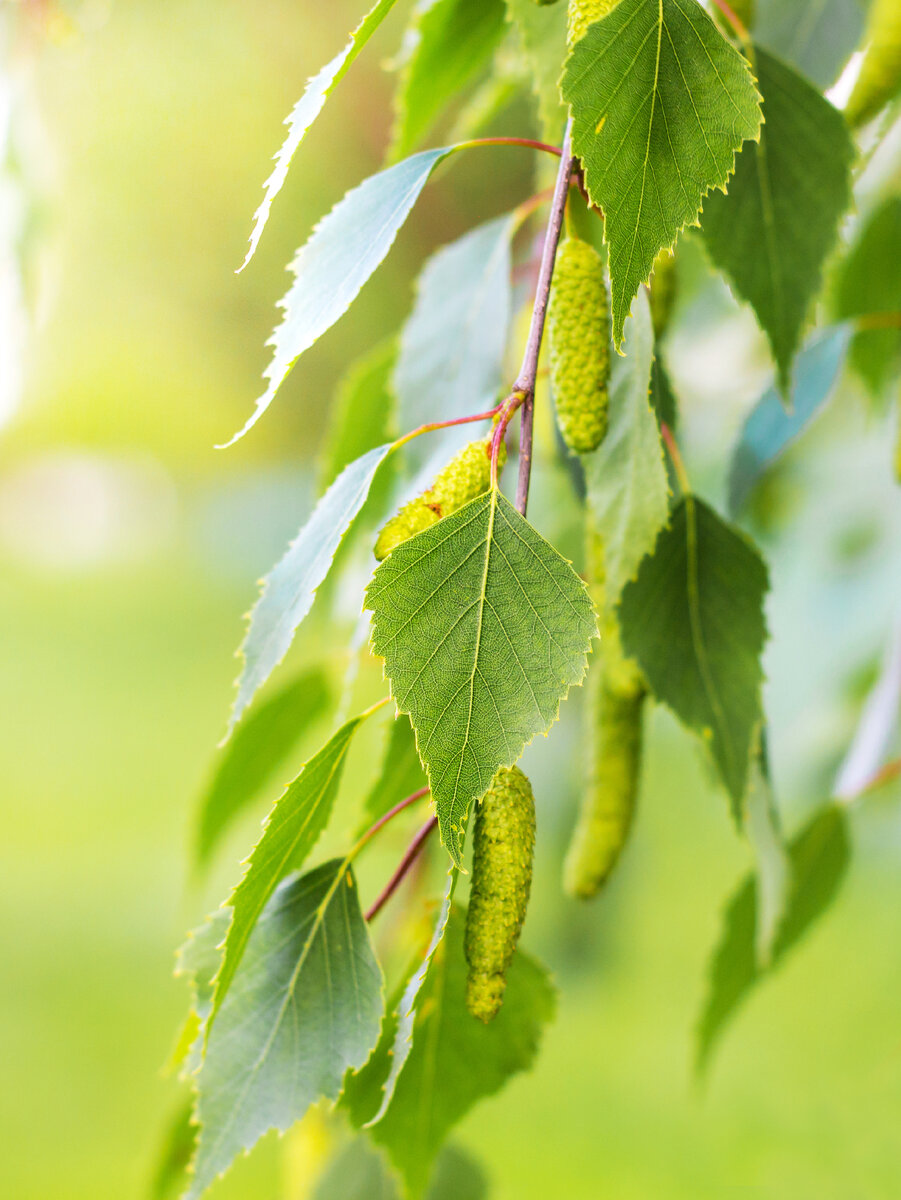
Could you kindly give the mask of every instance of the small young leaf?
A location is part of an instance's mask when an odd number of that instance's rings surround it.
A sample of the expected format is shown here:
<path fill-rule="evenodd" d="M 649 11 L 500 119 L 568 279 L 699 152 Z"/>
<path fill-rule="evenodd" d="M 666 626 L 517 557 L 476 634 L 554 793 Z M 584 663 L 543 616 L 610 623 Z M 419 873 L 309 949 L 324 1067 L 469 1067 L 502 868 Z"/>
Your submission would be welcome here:
<path fill-rule="evenodd" d="M 729 793 L 738 824 L 746 788 L 752 738 L 762 719 L 761 689 L 763 676 L 760 660 L 766 634 L 763 603 L 768 584 L 766 566 L 751 543 L 723 521 L 707 505 L 689 493 L 674 511 L 671 525 L 659 535 L 653 554 L 643 560 L 635 580 L 624 588 L 618 613 L 625 655 L 637 660 L 653 692 L 688 726 L 708 740 L 717 767 Z"/>
<path fill-rule="evenodd" d="M 515 229 L 515 219 L 508 215 L 485 223 L 435 253 L 426 264 L 418 280 L 415 306 L 401 334 L 400 351 L 394 378 L 401 424 L 405 430 L 435 420 L 453 419 L 491 407 L 496 401 L 502 380 L 502 369 L 511 309 L 511 242 Z"/>
<path fill-rule="evenodd" d="M 734 515 L 739 512 L 757 482 L 769 467 L 803 431 L 831 395 L 845 358 L 851 333 L 845 326 L 817 334 L 802 351 L 797 360 L 791 410 L 787 412 L 778 389 L 774 386 L 766 391 L 747 417 L 732 457 L 729 479 L 729 512 Z"/>
<path fill-rule="evenodd" d="M 456 907 L 450 914 L 446 935 L 433 957 L 423 987 L 415 1021 L 413 1047 L 398 1078 L 396 1089 L 385 1114 L 370 1128 L 374 1141 L 384 1146 L 405 1180 L 407 1195 L 413 1200 L 422 1196 L 428 1183 L 432 1162 L 449 1131 L 478 1100 L 499 1090 L 514 1073 L 528 1069 L 534 1060 L 543 1027 L 554 1017 L 555 995 L 545 970 L 527 954 L 519 950 L 511 966 L 504 1004 L 495 1020 L 487 1026 L 474 1019 L 464 1007 L 467 966 L 463 951 L 463 914 Z"/>
<path fill-rule="evenodd" d="M 288 134 L 275 159 L 275 167 L 264 186 L 264 197 L 254 216 L 254 222 L 248 251 L 240 269 L 246 267 L 255 252 L 269 216 L 272 203 L 284 184 L 293 157 L 308 130 L 318 116 L 334 86 L 340 81 L 366 43 L 394 4 L 396 0 L 379 0 L 357 26 L 344 49 L 309 80 L 303 94 L 284 124 L 289 126 Z"/>
<path fill-rule="evenodd" d="M 743 140 L 757 138 L 761 120 L 759 97 L 747 62 L 725 40 L 696 0 L 622 0 L 606 18 L 592 25 L 568 58 L 561 86 L 573 118 L 573 147 L 584 166 L 586 187 L 593 202 L 604 211 L 612 297 L 613 338 L 617 348 L 622 344 L 624 323 L 639 285 L 648 280 L 657 252 L 673 245 L 683 227 L 697 220 L 705 196 L 712 188 L 724 188 Z"/>
<path fill-rule="evenodd" d="M 566 560 L 544 540 L 495 488 L 396 548 L 378 568 L 366 592 L 365 606 L 372 611 L 372 649 L 382 657 L 399 710 L 410 714 L 436 807 L 442 839 L 457 865 L 461 865 L 466 819 L 472 801 L 484 793 L 499 766 L 512 765 L 535 734 L 546 732 L 557 717 L 561 698 L 584 677 L 591 639 L 596 635 L 596 621 L 584 584 Z"/>
<path fill-rule="evenodd" d="M 504 0 L 418 0 L 404 40 L 401 81 L 395 100 L 395 117 L 390 155 L 393 162 L 410 153 L 426 136 L 444 109 L 481 71 L 490 59 L 505 30 Z"/>
<path fill-rule="evenodd" d="M 390 807 L 414 792 L 426 786 L 426 777 L 416 749 L 415 738 L 409 719 L 399 715 L 390 724 L 379 775 L 370 790 L 364 805 L 364 815 L 367 826 L 383 815 Z"/>
<path fill-rule="evenodd" d="M 201 1128 L 192 1181 L 186 1200 L 196 1200 L 242 1151 L 248 1150 L 271 1128 L 286 1130 L 320 1097 L 336 1099 L 346 1070 L 362 1066 L 378 1039 L 383 1010 L 382 977 L 359 906 L 355 882 L 345 860 L 333 860 L 302 876 L 291 876 L 280 885 L 253 931 L 242 963 L 210 1036 L 203 1064 L 197 1076 L 197 1115 Z"/>
<path fill-rule="evenodd" d="M 836 242 L 839 221 L 851 202 L 850 169 L 856 151 L 841 114 L 796 72 L 758 48 L 754 59 L 763 100 L 764 121 L 759 142 L 743 148 L 726 194 L 712 194 L 703 206 L 702 229 L 705 243 L 714 262 L 725 272 L 739 296 L 749 302 L 769 340 L 778 369 L 782 392 L 788 394 L 791 382 L 791 367 L 813 297 L 820 288 L 824 261 Z"/>
<path fill-rule="evenodd" d="M 280 304 L 285 316 L 272 335 L 273 357 L 264 374 L 269 384 L 246 423 L 225 445 L 233 445 L 260 419 L 298 358 L 344 314 L 387 253 L 434 168 L 452 151 L 450 147 L 421 152 L 365 180 L 347 194 L 316 227 L 306 244 L 297 252 L 291 267 L 296 279 Z"/>
<path fill-rule="evenodd" d="M 242 724 L 220 755 L 217 768 L 201 802 L 195 848 L 195 863 L 204 867 L 228 826 L 243 809 L 256 798 L 264 785 L 281 765 L 310 723 L 325 707 L 330 698 L 327 678 L 319 667 L 300 674 L 274 695 Z"/>
<path fill-rule="evenodd" d="M 852 0 L 818 0 L 813 4 L 798 0 L 756 0 L 757 16 L 754 27 L 755 40 L 794 66 L 808 79 L 823 91 L 836 80 L 858 45 L 863 30 L 865 5 Z"/>
<path fill-rule="evenodd" d="M 397 436 L 395 404 L 391 381 L 397 357 L 396 338 L 386 340 L 352 366 L 339 384 L 331 410 L 329 429 L 320 464 L 322 491 L 326 490 L 349 464 L 369 451 Z"/>
<path fill-rule="evenodd" d="M 207 1026 L 207 1036 L 237 971 L 256 923 L 279 881 L 287 872 L 301 867 L 327 825 L 338 790 L 347 754 L 353 735 L 372 710 L 368 710 L 346 722 L 304 767 L 273 807 L 267 819 L 263 833 L 248 859 L 246 872 L 228 900 L 233 913 L 224 945 L 221 967 L 217 976 L 214 1004 Z"/>
<path fill-rule="evenodd" d="M 533 0 L 506 0 L 509 21 L 518 29 L 537 101 L 542 137 L 556 144 L 562 138 L 566 120 L 566 110 L 562 102 L 559 80 L 566 53 L 566 4 L 540 5 Z"/>
<path fill-rule="evenodd" d="M 741 885 L 726 910 L 724 929 L 711 963 L 708 996 L 698 1028 L 697 1069 L 702 1074 L 709 1065 L 713 1050 L 728 1022 L 757 982 L 779 963 L 835 898 L 848 866 L 850 851 L 845 813 L 836 805 L 829 805 L 816 813 L 790 843 L 791 891 L 787 910 L 774 943 L 770 968 L 760 967 L 755 951 L 756 917 L 756 888 L 754 876 L 750 877 Z"/>
<path fill-rule="evenodd" d="M 624 357 L 616 357 L 611 371 L 608 433 L 598 450 L 584 459 L 585 478 L 594 522 L 603 540 L 606 604 L 614 606 L 625 584 L 633 577 L 642 559 L 653 547 L 657 534 L 668 518 L 668 485 L 657 421 L 648 401 L 654 350 L 654 342 L 647 297 L 640 291 L 633 308 L 633 323 L 627 333 Z"/>
<path fill-rule="evenodd" d="M 241 649 L 244 662 L 229 726 L 231 731 L 258 690 L 287 653 L 297 628 L 309 612 L 317 589 L 325 579 L 342 538 L 365 503 L 377 471 L 392 448 L 390 442 L 371 450 L 345 468 L 322 498 L 284 556 L 263 581 L 261 594 L 250 615 L 249 627 Z"/>

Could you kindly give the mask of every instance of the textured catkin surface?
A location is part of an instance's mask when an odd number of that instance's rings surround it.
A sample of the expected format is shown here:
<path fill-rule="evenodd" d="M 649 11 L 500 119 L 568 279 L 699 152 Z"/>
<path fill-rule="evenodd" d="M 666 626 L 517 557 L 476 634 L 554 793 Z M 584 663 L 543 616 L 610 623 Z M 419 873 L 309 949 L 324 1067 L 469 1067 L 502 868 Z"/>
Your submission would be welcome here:
<path fill-rule="evenodd" d="M 496 1015 L 502 1004 L 507 972 L 522 928 L 530 893 L 535 837 L 535 808 L 531 785 L 522 771 L 515 767 L 499 769 L 476 811 L 474 835 L 472 881 L 465 933 L 465 951 L 469 969 L 466 997 L 468 1010 L 476 1017 L 486 1023 Z"/>
<path fill-rule="evenodd" d="M 576 453 L 587 453 L 597 448 L 606 433 L 608 414 L 607 380 L 609 371 L 609 307 L 601 258 L 591 245 L 571 236 L 561 243 L 558 252 L 548 317 L 551 375 L 558 423 L 566 445 Z"/>
<path fill-rule="evenodd" d="M 845 116 L 851 127 L 864 124 L 877 114 L 881 108 L 901 92 L 901 3 L 897 0 L 874 0 L 869 14 L 866 39 L 869 43 L 859 74 L 845 109 Z"/>
<path fill-rule="evenodd" d="M 457 510 L 490 488 L 490 440 L 480 440 L 467 444 L 439 473 L 429 489 L 403 506 L 383 527 L 377 538 L 374 549 L 375 556 L 380 562 L 398 545 Z M 506 448 L 502 443 L 499 458 L 499 470 L 506 460 Z"/>
<path fill-rule="evenodd" d="M 569 0 L 567 20 L 567 41 L 570 48 L 583 37 L 590 24 L 607 16 L 617 4 L 619 0 Z"/>

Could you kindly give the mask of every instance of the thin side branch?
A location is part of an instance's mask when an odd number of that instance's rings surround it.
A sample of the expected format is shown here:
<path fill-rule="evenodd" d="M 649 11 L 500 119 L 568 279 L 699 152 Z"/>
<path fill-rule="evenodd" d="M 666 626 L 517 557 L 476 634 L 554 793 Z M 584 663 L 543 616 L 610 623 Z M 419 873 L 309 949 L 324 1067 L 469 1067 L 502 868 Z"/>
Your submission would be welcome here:
<path fill-rule="evenodd" d="M 415 862 L 433 829 L 437 827 L 437 817 L 432 816 L 420 829 L 412 840 L 398 866 L 383 890 L 365 915 L 365 919 L 368 923 L 374 918 L 395 892 Z"/>
<path fill-rule="evenodd" d="M 353 852 L 354 855 L 394 817 L 411 805 L 428 794 L 430 790 L 427 786 L 411 794 L 395 805 L 372 825 L 360 838 Z"/>

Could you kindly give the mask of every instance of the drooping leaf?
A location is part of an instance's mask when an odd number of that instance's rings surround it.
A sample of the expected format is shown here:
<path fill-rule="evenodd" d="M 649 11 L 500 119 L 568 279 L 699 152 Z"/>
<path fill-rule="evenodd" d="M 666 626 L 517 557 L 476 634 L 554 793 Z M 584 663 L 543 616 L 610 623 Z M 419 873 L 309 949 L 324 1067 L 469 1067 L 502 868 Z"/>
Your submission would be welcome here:
<path fill-rule="evenodd" d="M 812 301 L 821 286 L 824 262 L 836 242 L 839 222 L 851 202 L 850 168 L 856 151 L 841 114 L 797 73 L 759 48 L 754 57 L 763 103 L 764 121 L 758 143 L 746 146 L 739 156 L 726 194 L 712 194 L 704 205 L 702 232 L 712 260 L 725 272 L 738 296 L 750 303 L 770 343 L 784 394 L 790 390 L 792 364 Z"/>
<path fill-rule="evenodd" d="M 514 763 L 534 734 L 544 733 L 557 718 L 560 701 L 584 676 L 590 642 L 596 634 L 595 618 L 584 584 L 574 571 L 495 488 L 396 548 L 376 571 L 366 593 L 365 606 L 372 611 L 372 645 L 374 653 L 385 658 L 385 670 L 400 711 L 410 715 L 436 807 L 442 839 L 458 866 L 461 862 L 466 819 L 472 801 L 484 793 L 498 767 Z"/>
<path fill-rule="evenodd" d="M 667 371 L 659 356 L 655 357 L 651 375 L 650 402 L 659 424 L 666 424 L 672 432 L 676 431 L 678 424 L 678 403 Z"/>
<path fill-rule="evenodd" d="M 150 1200 L 173 1200 L 183 1192 L 188 1180 L 188 1168 L 194 1153 L 197 1129 L 192 1120 L 193 1104 L 188 1099 L 178 1107 L 167 1126 L 159 1153 L 150 1189 Z"/>
<path fill-rule="evenodd" d="M 768 584 L 765 565 L 753 545 L 698 498 L 687 494 L 673 513 L 671 524 L 659 534 L 653 554 L 643 560 L 636 578 L 623 591 L 618 614 L 625 653 L 638 661 L 654 693 L 687 725 L 708 741 L 713 758 L 730 796 L 736 821 L 740 822 L 753 736 L 762 719 L 761 689 L 763 674 L 760 660 L 766 634 L 763 603 Z"/>
<path fill-rule="evenodd" d="M 195 862 L 200 866 L 205 865 L 226 829 L 239 813 L 258 796 L 263 786 L 281 765 L 313 719 L 322 712 L 330 698 L 328 681 L 321 668 L 314 668 L 296 677 L 274 695 L 242 724 L 220 755 L 215 772 L 201 801 L 195 847 Z"/>
<path fill-rule="evenodd" d="M 732 47 L 695 0 L 622 0 L 606 18 L 592 25 L 568 58 L 561 86 L 573 118 L 573 146 L 585 169 L 585 183 L 592 201 L 604 211 L 611 286 L 614 343 L 621 346 L 624 324 L 639 285 L 648 280 L 657 252 L 673 245 L 682 227 L 697 220 L 704 198 L 711 189 L 724 187 L 734 165 L 735 154 L 745 139 L 758 137 L 761 118 L 759 100 L 748 64 Z"/>
<path fill-rule="evenodd" d="M 453 150 L 449 147 L 422 152 L 375 174 L 347 193 L 314 230 L 306 244 L 298 251 L 291 266 L 295 279 L 280 305 L 285 315 L 269 340 L 273 348 L 272 359 L 264 374 L 269 384 L 246 423 L 225 445 L 232 445 L 259 420 L 300 355 L 342 316 L 388 252 L 398 232 L 435 167 Z"/>
<path fill-rule="evenodd" d="M 780 392 L 775 386 L 766 391 L 751 411 L 743 427 L 732 457 L 729 480 L 729 510 L 733 515 L 740 511 L 755 485 L 768 468 L 804 430 L 832 394 L 848 348 L 850 332 L 845 326 L 816 334 L 799 355 L 796 366 L 791 411 L 786 411 Z"/>
<path fill-rule="evenodd" d="M 244 876 L 229 898 L 232 917 L 225 940 L 221 967 L 217 976 L 214 1004 L 207 1026 L 207 1035 L 234 979 L 254 928 L 267 902 L 281 879 L 290 871 L 301 867 L 327 825 L 338 791 L 350 743 L 356 731 L 372 710 L 368 710 L 344 723 L 320 751 L 310 759 L 272 808 L 261 836 L 249 858 Z"/>
<path fill-rule="evenodd" d="M 304 875 L 283 880 L 255 927 L 241 965 L 208 1040 L 204 1061 L 196 1077 L 198 1118 L 201 1128 L 192 1181 L 186 1200 L 196 1200 L 242 1151 L 250 1149 L 269 1129 L 287 1130 L 319 1097 L 337 1098 L 346 1070 L 362 1066 L 378 1039 L 383 1009 L 382 978 L 359 906 L 356 884 L 345 860 L 333 860 Z"/>
<path fill-rule="evenodd" d="M 367 827 L 402 799 L 426 786 L 426 777 L 416 749 L 415 738 L 409 719 L 403 716 L 399 716 L 390 723 L 379 774 L 368 793 L 364 806 L 364 815 Z"/>
<path fill-rule="evenodd" d="M 633 307 L 633 322 L 625 338 L 625 357 L 617 357 L 612 366 L 609 395 L 609 422 L 607 434 L 597 451 L 584 457 L 583 463 L 593 519 L 603 541 L 606 604 L 614 606 L 625 584 L 634 576 L 642 557 L 652 549 L 657 535 L 668 518 L 668 486 L 657 420 L 648 401 L 654 350 L 654 341 L 647 296 L 641 291 Z"/>
<path fill-rule="evenodd" d="M 723 934 L 711 962 L 708 995 L 698 1029 L 697 1070 L 702 1073 L 709 1065 L 713 1050 L 729 1021 L 758 981 L 782 960 L 835 898 L 847 869 L 850 853 L 846 816 L 838 806 L 829 805 L 816 813 L 790 843 L 791 891 L 787 911 L 775 940 L 770 968 L 760 967 L 755 951 L 756 911 L 756 890 L 754 876 L 749 877 L 736 892 L 725 913 Z"/>
<path fill-rule="evenodd" d="M 383 1155 L 365 1138 L 357 1137 L 347 1145 L 329 1165 L 316 1187 L 311 1200 L 401 1200 L 397 1182 Z M 426 1194 L 426 1200 L 487 1200 L 488 1192 L 487 1182 L 480 1166 L 470 1155 L 455 1145 L 447 1145 L 437 1158 L 434 1173 Z"/>
<path fill-rule="evenodd" d="M 288 134 L 275 159 L 275 167 L 264 186 L 264 197 L 255 214 L 249 248 L 241 268 L 246 267 L 255 252 L 269 216 L 272 203 L 284 184 L 293 157 L 308 130 L 321 111 L 331 91 L 346 73 L 361 50 L 394 4 L 396 0 L 378 0 L 354 31 L 344 49 L 309 80 L 303 94 L 286 120 Z"/>
<path fill-rule="evenodd" d="M 771 963 L 774 944 L 789 901 L 791 867 L 781 830 L 767 759 L 765 738 L 751 764 L 748 794 L 745 804 L 748 839 L 754 851 L 756 861 L 755 908 L 756 923 L 755 952 L 759 966 L 764 967 Z"/>
<path fill-rule="evenodd" d="M 339 385 L 332 405 L 329 430 L 321 459 L 321 487 L 325 491 L 349 464 L 369 451 L 397 436 L 395 403 L 391 380 L 397 357 L 397 345 L 394 337 L 385 341 L 351 367 Z"/>
<path fill-rule="evenodd" d="M 395 120 L 392 134 L 391 157 L 395 161 L 410 153 L 426 136 L 445 108 L 486 66 L 505 30 L 504 0 L 418 0 L 404 40 L 402 73 L 395 99 Z"/>
<path fill-rule="evenodd" d="M 405 1180 L 408 1197 L 418 1200 L 426 1189 L 433 1161 L 449 1131 L 478 1100 L 499 1090 L 514 1073 L 528 1069 L 534 1060 L 543 1027 L 554 1017 L 555 995 L 545 970 L 520 949 L 510 968 L 504 1003 L 497 1017 L 487 1026 L 472 1017 L 465 1007 L 466 962 L 463 951 L 463 913 L 455 908 L 451 914 L 446 934 L 434 955 L 423 986 L 423 998 L 416 1015 L 413 1046 L 400 1075 L 390 1104 L 383 1117 L 370 1129 L 374 1140 L 384 1146 Z"/>
<path fill-rule="evenodd" d="M 562 139 L 566 120 L 566 111 L 560 94 L 560 77 L 566 54 L 566 4 L 538 5 L 532 0 L 506 0 L 509 20 L 518 30 L 537 102 L 542 136 L 555 145 Z"/>
<path fill-rule="evenodd" d="M 863 28 L 865 5 L 858 0 L 816 0 L 815 4 L 803 0 L 757 0 L 757 17 L 754 28 L 755 40 L 794 66 L 816 86 L 826 89 L 834 82 L 859 43 Z"/>
<path fill-rule="evenodd" d="M 515 229 L 515 217 L 507 215 L 483 224 L 435 253 L 420 274 L 414 308 L 402 331 L 399 356 L 394 378 L 402 428 L 409 429 L 431 421 L 452 419 L 490 408 L 495 404 L 502 381 L 502 369 L 511 309 L 511 242 Z"/>
<path fill-rule="evenodd" d="M 297 628 L 309 612 L 317 590 L 327 575 L 342 539 L 366 500 L 378 469 L 392 448 L 392 444 L 384 444 L 368 452 L 345 468 L 322 498 L 284 556 L 263 581 L 261 594 L 250 615 L 249 627 L 241 648 L 244 663 L 229 726 L 231 730 L 258 690 L 287 653 Z"/>

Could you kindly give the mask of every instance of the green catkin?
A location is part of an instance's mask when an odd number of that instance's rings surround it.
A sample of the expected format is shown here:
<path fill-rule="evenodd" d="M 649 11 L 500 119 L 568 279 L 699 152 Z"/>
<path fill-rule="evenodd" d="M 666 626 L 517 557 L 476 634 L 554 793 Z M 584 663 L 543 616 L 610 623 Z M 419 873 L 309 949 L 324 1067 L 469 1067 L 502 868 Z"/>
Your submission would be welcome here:
<path fill-rule="evenodd" d="M 660 251 L 654 261 L 650 282 L 649 301 L 655 339 L 660 339 L 668 325 L 677 294 L 677 277 L 675 267 L 675 255 L 669 250 L 665 249 Z"/>
<path fill-rule="evenodd" d="M 589 453 L 599 446 L 606 432 L 608 419 L 608 391 L 610 324 L 609 309 L 602 259 L 590 244 L 575 237 L 567 237 L 558 250 L 548 314 L 548 325 L 551 379 L 559 428 L 567 446 L 576 453 Z"/>
<path fill-rule="evenodd" d="M 430 488 L 404 505 L 382 528 L 377 537 L 374 549 L 375 556 L 380 562 L 400 544 L 454 512 L 487 490 L 490 485 L 490 438 L 469 443 L 439 472 Z M 502 442 L 498 460 L 499 470 L 506 462 L 506 448 Z"/>
<path fill-rule="evenodd" d="M 609 618 L 602 624 L 601 657 L 596 679 L 588 681 L 591 687 L 587 729 L 590 757 L 587 785 L 564 866 L 564 888 L 572 896 L 586 900 L 596 895 L 610 875 L 624 847 L 632 825 L 641 766 L 643 709 L 647 689 L 638 664 L 624 656 L 615 619 Z M 603 611 L 603 544 L 597 532 L 589 528 L 587 537 L 589 590 L 599 611 Z"/>
<path fill-rule="evenodd" d="M 613 9 L 620 0 L 569 0 L 567 18 L 568 25 L 567 34 L 567 44 L 570 49 L 583 37 L 591 24 L 605 18 Z"/>
<path fill-rule="evenodd" d="M 475 814 L 472 879 L 465 931 L 465 953 L 469 968 L 465 1000 L 469 1013 L 485 1023 L 490 1022 L 502 1006 L 507 972 L 518 942 L 530 894 L 535 836 L 535 808 L 531 785 L 522 771 L 517 766 L 498 769 L 488 790 L 478 804 Z"/>
<path fill-rule="evenodd" d="M 864 124 L 872 118 L 901 91 L 901 3 L 897 0 L 873 0 L 869 13 L 866 38 L 868 44 L 856 82 L 844 111 L 848 124 L 854 127 Z"/>

